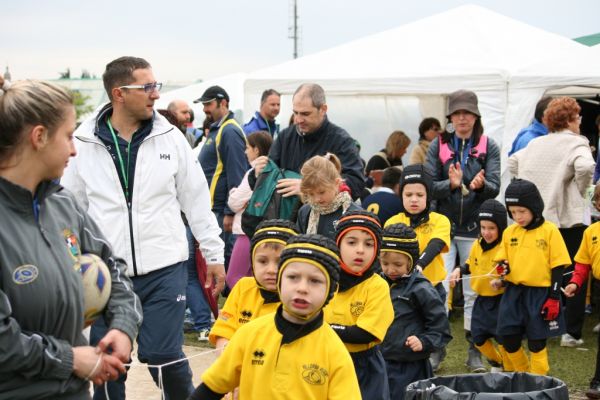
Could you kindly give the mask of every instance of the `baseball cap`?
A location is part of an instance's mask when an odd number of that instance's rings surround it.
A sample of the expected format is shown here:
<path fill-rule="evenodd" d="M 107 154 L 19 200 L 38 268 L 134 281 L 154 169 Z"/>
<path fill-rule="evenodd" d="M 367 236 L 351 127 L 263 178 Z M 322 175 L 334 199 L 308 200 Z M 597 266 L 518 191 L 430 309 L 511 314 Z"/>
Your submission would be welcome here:
<path fill-rule="evenodd" d="M 206 103 L 210 102 L 214 100 L 220 100 L 224 99 L 229 102 L 229 97 L 226 91 L 222 87 L 214 85 L 206 89 L 201 97 L 193 101 L 193 103 Z"/>

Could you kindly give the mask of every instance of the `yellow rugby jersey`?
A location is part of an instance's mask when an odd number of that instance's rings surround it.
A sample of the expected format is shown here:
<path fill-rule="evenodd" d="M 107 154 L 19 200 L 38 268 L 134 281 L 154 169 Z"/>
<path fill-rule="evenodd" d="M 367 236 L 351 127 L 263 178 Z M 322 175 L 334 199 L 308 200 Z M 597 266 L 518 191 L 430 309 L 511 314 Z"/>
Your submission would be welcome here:
<path fill-rule="evenodd" d="M 446 244 L 443 249 L 423 271 L 423 274 L 434 286 L 446 279 L 447 272 L 445 266 L 443 258 L 441 254 L 448 252 L 450 245 L 450 235 L 451 227 L 449 219 L 445 216 L 434 212 L 429 212 L 429 221 L 417 227 L 415 230 L 419 244 L 419 252 L 422 254 L 430 240 L 436 238 L 441 240 Z M 386 227 L 393 224 L 402 223 L 410 226 L 410 217 L 404 213 L 400 213 L 388 219 L 385 225 Z"/>
<path fill-rule="evenodd" d="M 576 262 L 583 264 L 591 265 L 592 273 L 595 279 L 600 279 L 600 222 L 596 222 L 588 227 L 584 232 L 582 241 L 575 257 Z"/>
<path fill-rule="evenodd" d="M 394 318 L 394 312 L 389 291 L 389 286 L 381 276 L 374 274 L 369 278 L 344 292 L 337 292 L 324 310 L 324 319 L 328 324 L 351 325 L 356 325 L 375 336 L 378 340 L 365 344 L 356 344 L 344 343 L 349 352 L 357 352 L 367 350 L 382 342 L 385 337 L 386 333 Z"/>
<path fill-rule="evenodd" d="M 470 280 L 470 284 L 472 288 L 478 295 L 485 296 L 495 296 L 503 293 L 505 289 L 496 290 L 492 288 L 490 284 L 491 280 L 500 277 L 496 272 L 495 266 L 497 264 L 494 259 L 501 244 L 500 242 L 493 248 L 484 252 L 482 248 L 479 240 L 476 240 L 472 247 L 467 261 L 472 278 Z M 483 275 L 490 274 L 491 272 L 492 275 L 483 277 Z M 477 276 L 482 276 L 478 278 Z"/>
<path fill-rule="evenodd" d="M 511 283 L 535 287 L 551 287 L 551 269 L 561 266 L 572 264 L 566 246 L 558 229 L 553 223 L 546 221 L 539 227 L 528 231 L 515 223 L 511 225 L 504 231 L 502 241 L 494 260 L 498 262 L 504 260 L 508 261 L 510 272 L 504 279 Z"/>
<path fill-rule="evenodd" d="M 259 318 L 241 327 L 238 334 L 234 335 L 219 358 L 202 375 L 201 380 L 213 391 L 219 393 L 227 393 L 239 386 L 239 400 L 258 399 L 320 400 L 324 399 L 357 400 L 362 399 L 352 359 L 336 333 L 325 323 L 315 330 L 292 342 L 281 345 L 282 336 L 275 325 L 274 314 Z"/>
<path fill-rule="evenodd" d="M 280 302 L 265 304 L 255 280 L 253 277 L 242 277 L 236 284 L 230 293 L 222 309 L 220 310 L 219 315 L 212 328 L 209 335 L 209 341 L 214 345 L 218 337 L 230 339 L 237 330 L 244 324 L 258 317 L 275 312 Z"/>

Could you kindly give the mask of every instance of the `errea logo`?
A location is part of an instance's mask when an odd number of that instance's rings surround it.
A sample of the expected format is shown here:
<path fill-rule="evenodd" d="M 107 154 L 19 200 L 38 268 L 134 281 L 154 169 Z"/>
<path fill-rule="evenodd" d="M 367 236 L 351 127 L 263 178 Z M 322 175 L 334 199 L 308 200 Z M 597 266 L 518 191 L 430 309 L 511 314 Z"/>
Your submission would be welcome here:
<path fill-rule="evenodd" d="M 263 349 L 256 349 L 252 354 L 252 365 L 264 365 L 264 358 L 266 355 Z"/>

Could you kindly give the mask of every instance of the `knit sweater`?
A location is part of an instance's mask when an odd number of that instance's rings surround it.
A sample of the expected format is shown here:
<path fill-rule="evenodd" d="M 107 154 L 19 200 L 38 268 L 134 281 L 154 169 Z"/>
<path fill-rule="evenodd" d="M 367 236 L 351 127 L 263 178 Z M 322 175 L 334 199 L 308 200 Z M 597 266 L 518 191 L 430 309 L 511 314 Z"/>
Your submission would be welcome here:
<path fill-rule="evenodd" d="M 513 154 L 508 161 L 508 168 L 511 174 L 519 178 L 528 180 L 534 183 L 538 188 L 545 204 L 543 215 L 545 219 L 554 223 L 560 228 L 568 228 L 585 223 L 586 207 L 584 199 L 585 190 L 591 183 L 595 165 L 587 138 L 567 130 L 563 130 L 533 139 L 525 148 Z"/>

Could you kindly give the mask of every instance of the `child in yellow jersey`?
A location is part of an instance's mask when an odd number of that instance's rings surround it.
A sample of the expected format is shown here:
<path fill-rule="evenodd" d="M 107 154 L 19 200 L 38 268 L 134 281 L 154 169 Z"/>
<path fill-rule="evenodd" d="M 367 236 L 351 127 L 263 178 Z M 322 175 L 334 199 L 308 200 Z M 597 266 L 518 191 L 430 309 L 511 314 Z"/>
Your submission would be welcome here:
<path fill-rule="evenodd" d="M 245 277 L 239 280 L 230 293 L 209 334 L 209 341 L 218 349 L 222 349 L 240 326 L 260 316 L 275 312 L 279 304 L 279 299 L 276 286 L 278 266 L 280 255 L 288 239 L 299 233 L 295 224 L 286 220 L 265 220 L 259 224 L 251 241 L 250 253 L 253 277 Z"/>
<path fill-rule="evenodd" d="M 572 297 L 581 290 L 586 290 L 586 282 L 588 278 L 590 269 L 594 278 L 600 279 L 600 222 L 596 222 L 584 230 L 583 239 L 575 258 L 575 268 L 569 283 L 565 288 L 565 296 Z M 587 398 L 600 399 L 600 351 L 597 351 L 596 358 L 596 366 L 594 375 L 590 383 L 590 389 L 586 392 Z M 595 188 L 593 202 L 595 208 L 600 212 L 600 183 Z M 600 335 L 598 335 L 598 347 L 600 350 Z"/>
<path fill-rule="evenodd" d="M 338 286 L 340 261 L 338 249 L 332 240 L 320 235 L 299 235 L 290 238 L 281 255 L 277 284 L 281 304 L 276 313 L 261 317 L 241 327 L 225 348 L 223 353 L 217 360 L 202 376 L 202 383 L 188 399 L 192 400 L 218 399 L 238 385 L 240 400 L 257 399 L 323 400 L 327 399 L 360 400 L 361 396 L 352 361 L 344 345 L 330 326 L 323 322 L 323 308 L 333 296 Z"/>
<path fill-rule="evenodd" d="M 560 302 L 560 291 L 564 267 L 571 263 L 569 254 L 558 228 L 550 222 L 544 220 L 542 215 L 544 204 L 537 187 L 530 181 L 518 179 L 511 182 L 505 191 L 505 201 L 507 208 L 515 223 L 505 230 L 500 247 L 494 261 L 498 262 L 497 271 L 504 277 L 505 291 L 500 302 L 497 334 L 501 337 L 509 359 L 515 371 L 522 372 L 527 371 L 545 376 L 549 370 L 549 365 L 546 344 L 546 338 L 564 334 L 565 325 Z M 530 355 L 530 362 L 521 345 L 523 335 L 527 336 Z"/>
<path fill-rule="evenodd" d="M 388 284 L 394 308 L 394 320 L 387 333 L 382 345 L 382 352 L 386 363 L 391 399 L 398 400 L 404 399 L 406 386 L 412 382 L 433 377 L 433 371 L 428 358 L 433 350 L 443 348 L 452 339 L 444 305 L 438 293 L 427 279 L 414 266 L 419 256 L 419 244 L 414 230 L 404 224 L 394 224 L 385 228 L 383 233 L 380 260 L 384 276 Z"/>
<path fill-rule="evenodd" d="M 376 273 L 382 229 L 377 216 L 369 211 L 347 211 L 338 221 L 336 227 L 336 240 L 341 256 L 341 270 L 339 290 L 325 310 L 325 320 L 338 334 L 346 346 L 353 360 L 360 387 L 362 398 L 375 400 L 390 399 L 385 364 L 378 345 L 384 338 L 394 315 L 388 287 L 385 281 Z"/>
<path fill-rule="evenodd" d="M 430 210 L 431 177 L 422 164 L 407 165 L 403 171 L 400 183 L 400 194 L 402 198 L 404 211 L 388 219 L 385 226 L 402 223 L 413 228 L 418 237 L 420 256 L 415 264 L 416 268 L 422 270 L 424 276 L 429 280 L 439 293 L 444 303 L 446 299 L 446 292 L 442 284 L 446 277 L 446 271 L 441 254 L 447 252 L 449 247 L 451 226 L 448 218 Z"/>
<path fill-rule="evenodd" d="M 480 228 L 480 237 L 472 246 L 468 260 L 464 265 L 456 268 L 452 273 L 450 279 L 450 286 L 454 287 L 461 275 L 474 275 L 471 279 L 471 287 L 477 295 L 473 308 L 471 324 L 471 333 L 474 344 L 487 359 L 492 367 L 492 371 L 496 370 L 512 371 L 512 366 L 502 345 L 502 341 L 496 332 L 498 317 L 498 310 L 504 289 L 496 284 L 499 277 L 496 272 L 494 258 L 499 248 L 503 233 L 507 225 L 507 210 L 501 203 L 494 199 L 488 199 L 482 203 L 478 212 L 478 221 Z M 492 338 L 498 343 L 498 349 L 493 345 Z"/>
<path fill-rule="evenodd" d="M 432 179 L 422 164 L 405 166 L 400 183 L 400 190 L 404 211 L 388 219 L 385 226 L 402 223 L 413 228 L 418 238 L 420 255 L 419 259 L 415 261 L 415 266 L 432 284 L 438 292 L 443 303 L 446 304 L 446 290 L 443 284 L 447 274 L 442 253 L 447 253 L 451 242 L 451 224 L 447 217 L 430 210 Z M 446 354 L 445 347 L 432 352 L 430 361 L 434 372 L 437 371 Z"/>

